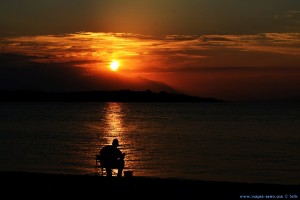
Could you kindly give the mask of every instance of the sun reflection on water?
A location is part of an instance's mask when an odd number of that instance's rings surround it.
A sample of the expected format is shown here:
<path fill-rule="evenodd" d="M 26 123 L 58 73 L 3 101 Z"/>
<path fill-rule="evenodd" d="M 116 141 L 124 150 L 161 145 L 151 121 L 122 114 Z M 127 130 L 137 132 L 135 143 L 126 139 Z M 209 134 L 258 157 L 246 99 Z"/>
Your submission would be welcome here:
<path fill-rule="evenodd" d="M 104 130 L 105 136 L 107 139 L 114 138 L 119 138 L 120 141 L 123 133 L 124 133 L 123 118 L 124 113 L 122 111 L 122 103 L 108 102 L 105 107 L 104 110 L 104 118 L 105 128 Z"/>
<path fill-rule="evenodd" d="M 134 141 L 132 141 L 131 137 L 128 137 L 130 134 L 125 124 L 126 114 L 127 113 L 126 106 L 124 103 L 114 102 L 107 102 L 103 110 L 104 114 L 103 121 L 102 121 L 104 126 L 103 131 L 103 144 L 101 144 L 103 148 L 103 146 L 111 144 L 114 138 L 118 138 L 120 144 L 119 148 L 122 152 L 126 154 L 125 159 L 125 169 L 123 170 L 133 170 L 134 163 L 138 160 L 140 160 L 137 155 L 134 155 L 135 149 Z"/>

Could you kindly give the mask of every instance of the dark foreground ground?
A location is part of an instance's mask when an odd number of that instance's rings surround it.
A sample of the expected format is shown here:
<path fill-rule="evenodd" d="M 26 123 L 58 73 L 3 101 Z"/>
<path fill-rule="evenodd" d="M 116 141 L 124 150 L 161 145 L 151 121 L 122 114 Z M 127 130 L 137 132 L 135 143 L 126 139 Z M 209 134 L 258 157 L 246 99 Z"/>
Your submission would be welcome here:
<path fill-rule="evenodd" d="M 204 181 L 184 180 L 160 178 L 142 177 L 118 178 L 114 177 L 110 178 L 91 175 L 73 175 L 51 174 L 16 172 L 0 172 L 1 183 L 0 190 L 1 197 L 6 197 L 6 199 L 20 198 L 25 199 L 29 198 L 42 199 L 59 199 L 63 198 L 86 199 L 115 199 L 119 198 L 144 199 L 154 198 L 161 199 L 252 199 L 299 199 L 300 185 L 286 185 L 250 183 L 218 182 Z"/>

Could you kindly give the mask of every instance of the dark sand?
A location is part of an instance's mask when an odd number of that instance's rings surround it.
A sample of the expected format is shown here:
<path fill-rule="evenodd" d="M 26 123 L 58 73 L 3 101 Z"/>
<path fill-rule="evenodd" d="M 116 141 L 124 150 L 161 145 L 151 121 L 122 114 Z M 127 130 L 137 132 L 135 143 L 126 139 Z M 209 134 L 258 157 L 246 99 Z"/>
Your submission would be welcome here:
<path fill-rule="evenodd" d="M 0 172 L 1 184 L 0 190 L 2 198 L 7 195 L 7 199 L 20 198 L 55 199 L 67 198 L 88 199 L 93 198 L 98 199 L 113 198 L 122 198 L 147 199 L 151 198 L 190 199 L 242 199 L 241 195 L 251 195 L 247 199 L 251 197 L 255 199 L 267 199 L 266 195 L 275 195 L 278 199 L 282 196 L 283 199 L 293 199 L 290 197 L 297 197 L 299 200 L 300 185 L 289 185 L 271 184 L 249 183 L 223 182 L 218 182 L 194 180 L 188 180 L 147 177 L 140 177 L 118 178 L 114 177 L 110 178 L 93 175 L 74 175 L 52 174 L 37 173 L 17 172 Z"/>

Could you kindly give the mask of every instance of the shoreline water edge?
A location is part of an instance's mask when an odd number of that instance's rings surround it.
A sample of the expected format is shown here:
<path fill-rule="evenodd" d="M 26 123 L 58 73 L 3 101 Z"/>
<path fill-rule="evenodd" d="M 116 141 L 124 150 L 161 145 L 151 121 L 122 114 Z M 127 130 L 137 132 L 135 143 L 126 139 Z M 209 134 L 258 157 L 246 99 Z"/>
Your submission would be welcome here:
<path fill-rule="evenodd" d="M 7 193 L 10 197 L 20 195 L 20 197 L 40 197 L 45 196 L 49 197 L 66 196 L 71 197 L 81 195 L 87 197 L 108 195 L 112 197 L 154 197 L 158 197 L 162 195 L 166 197 L 181 198 L 183 197 L 188 198 L 196 197 L 200 199 L 261 199 L 272 198 L 295 199 L 299 198 L 300 184 L 296 185 L 273 184 L 257 183 L 223 182 L 209 181 L 176 179 L 172 178 L 146 177 L 135 176 L 118 178 L 116 177 L 109 178 L 105 176 L 93 175 L 74 175 L 25 172 L 9 171 L 1 171 L 0 175 L 2 183 L 1 189 L 3 194 Z"/>

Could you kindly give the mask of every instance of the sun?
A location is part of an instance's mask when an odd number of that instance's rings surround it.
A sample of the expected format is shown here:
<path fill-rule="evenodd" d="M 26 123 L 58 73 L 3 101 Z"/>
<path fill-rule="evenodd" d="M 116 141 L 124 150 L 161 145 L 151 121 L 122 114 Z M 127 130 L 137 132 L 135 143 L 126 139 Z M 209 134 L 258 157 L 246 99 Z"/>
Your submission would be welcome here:
<path fill-rule="evenodd" d="M 117 71 L 118 70 L 120 65 L 119 61 L 115 60 L 113 60 L 110 64 L 110 69 L 113 71 Z"/>

